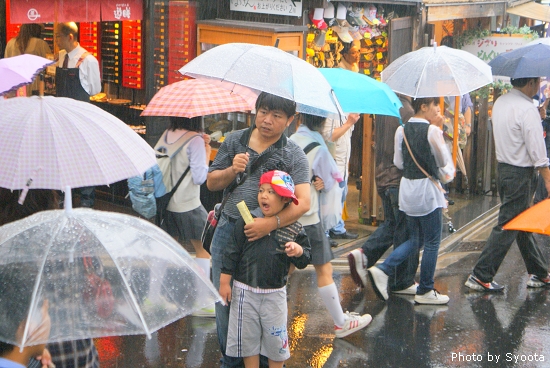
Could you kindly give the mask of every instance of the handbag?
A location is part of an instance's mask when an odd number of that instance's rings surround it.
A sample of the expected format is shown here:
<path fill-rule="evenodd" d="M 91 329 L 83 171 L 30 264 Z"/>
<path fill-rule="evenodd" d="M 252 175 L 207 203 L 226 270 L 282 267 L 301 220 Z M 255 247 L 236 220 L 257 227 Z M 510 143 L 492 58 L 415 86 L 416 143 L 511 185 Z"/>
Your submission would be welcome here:
<path fill-rule="evenodd" d="M 215 205 L 213 210 L 209 211 L 201 237 L 201 241 L 204 249 L 210 254 L 210 248 L 217 225 L 227 201 L 232 192 L 240 185 L 244 183 L 248 176 L 255 172 L 276 150 L 272 150 L 259 157 L 251 164 L 249 173 L 241 173 L 242 175 L 237 176 L 233 182 L 231 183 L 227 193 L 222 200 L 222 202 Z"/>
<path fill-rule="evenodd" d="M 430 175 L 427 172 L 424 168 L 420 166 L 415 157 L 410 147 L 407 139 L 405 133 L 405 132 L 403 128 L 403 138 L 411 157 L 417 166 L 421 171 L 421 172 L 429 178 L 440 191 L 444 194 L 446 194 L 446 192 L 442 187 L 439 181 L 434 178 Z"/>

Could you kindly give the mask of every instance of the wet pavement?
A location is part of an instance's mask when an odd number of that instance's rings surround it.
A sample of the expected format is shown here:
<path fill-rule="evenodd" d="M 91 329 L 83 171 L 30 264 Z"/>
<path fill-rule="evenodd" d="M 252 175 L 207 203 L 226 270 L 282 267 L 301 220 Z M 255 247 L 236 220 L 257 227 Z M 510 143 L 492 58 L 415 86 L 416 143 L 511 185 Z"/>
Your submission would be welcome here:
<path fill-rule="evenodd" d="M 497 282 L 506 285 L 504 293 L 490 294 L 469 291 L 463 284 L 479 255 L 481 247 L 495 218 L 494 206 L 498 203 L 494 197 L 456 199 L 451 211 L 454 225 L 459 231 L 450 234 L 445 228 L 435 281 L 437 289 L 451 298 L 448 306 L 427 306 L 415 305 L 412 296 L 391 295 L 387 302 L 378 299 L 369 284 L 365 290 L 356 287 L 350 276 L 346 258 L 347 253 L 358 246 L 374 228 L 357 224 L 350 224 L 347 230 L 357 230 L 363 238 L 358 241 L 340 241 L 339 247 L 335 249 L 334 278 L 340 292 L 342 306 L 351 312 L 370 313 L 374 321 L 365 329 L 342 339 L 335 339 L 331 319 L 317 291 L 315 273 L 312 267 L 293 272 L 288 286 L 289 330 L 291 357 L 286 363 L 287 367 L 450 367 L 550 367 L 550 289 L 530 289 L 526 287 L 527 275 L 517 246 L 513 246 L 495 278 Z M 144 336 L 133 336 L 96 339 L 103 368 L 118 367 L 219 367 L 219 353 L 214 319 L 188 316 L 154 333 L 150 341 Z M 550 242 L 547 237 L 536 235 L 547 257 L 550 257 Z M 460 215 L 469 211 L 469 215 Z"/>

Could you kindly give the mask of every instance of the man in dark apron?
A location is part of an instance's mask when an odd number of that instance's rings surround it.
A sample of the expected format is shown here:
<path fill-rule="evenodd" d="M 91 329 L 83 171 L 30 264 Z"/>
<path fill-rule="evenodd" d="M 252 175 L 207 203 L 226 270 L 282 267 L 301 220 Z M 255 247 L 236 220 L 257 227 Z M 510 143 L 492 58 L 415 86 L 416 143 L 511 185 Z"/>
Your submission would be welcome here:
<path fill-rule="evenodd" d="M 59 23 L 56 28 L 56 42 L 60 50 L 58 65 L 56 69 L 56 76 L 55 80 L 57 97 L 67 97 L 82 101 L 89 102 L 89 97 L 101 92 L 101 83 L 98 60 L 78 44 L 78 28 L 74 22 Z M 84 187 L 80 189 L 81 207 L 93 207 L 95 196 L 95 187 Z"/>

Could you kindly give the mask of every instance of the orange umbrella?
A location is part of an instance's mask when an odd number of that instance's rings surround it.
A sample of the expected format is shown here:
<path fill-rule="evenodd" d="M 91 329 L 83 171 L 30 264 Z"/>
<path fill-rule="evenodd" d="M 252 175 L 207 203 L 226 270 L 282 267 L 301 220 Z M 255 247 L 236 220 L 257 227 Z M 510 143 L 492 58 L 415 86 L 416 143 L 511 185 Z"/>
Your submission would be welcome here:
<path fill-rule="evenodd" d="M 550 218 L 548 215 L 550 212 L 550 199 L 546 199 L 542 201 L 526 210 L 507 223 L 503 228 L 505 230 L 517 230 L 538 233 L 548 235 L 550 235 Z"/>
<path fill-rule="evenodd" d="M 222 82 L 215 80 L 210 81 L 204 77 L 200 79 L 192 79 L 180 81 L 166 86 L 160 89 L 154 96 L 141 115 L 144 116 L 166 116 L 193 117 L 218 113 L 253 110 L 255 107 L 255 103 L 260 91 L 226 82 Z"/>

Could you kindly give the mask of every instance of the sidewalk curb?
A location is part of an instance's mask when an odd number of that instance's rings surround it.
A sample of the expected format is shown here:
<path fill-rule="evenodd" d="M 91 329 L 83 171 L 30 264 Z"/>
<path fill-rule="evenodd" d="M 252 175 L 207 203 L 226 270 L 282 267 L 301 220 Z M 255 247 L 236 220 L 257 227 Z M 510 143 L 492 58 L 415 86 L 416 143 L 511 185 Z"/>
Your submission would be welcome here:
<path fill-rule="evenodd" d="M 500 205 L 497 205 L 486 212 L 475 218 L 467 224 L 442 240 L 439 251 L 439 257 L 452 252 L 467 238 L 489 227 L 495 226 L 499 213 Z M 330 262 L 335 266 L 348 266 L 347 255 L 349 252 L 360 247 L 369 237 L 364 237 L 342 245 L 333 251 L 335 258 Z"/>

